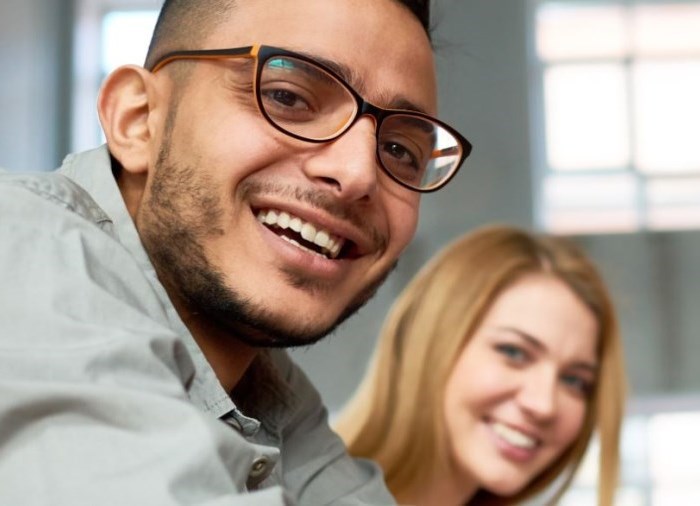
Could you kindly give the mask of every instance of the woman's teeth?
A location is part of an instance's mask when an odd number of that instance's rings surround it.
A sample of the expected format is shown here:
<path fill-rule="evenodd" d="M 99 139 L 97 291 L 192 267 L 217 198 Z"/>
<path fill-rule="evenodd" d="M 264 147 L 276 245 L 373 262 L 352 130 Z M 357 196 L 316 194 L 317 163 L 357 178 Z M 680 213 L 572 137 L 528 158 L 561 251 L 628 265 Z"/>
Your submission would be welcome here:
<path fill-rule="evenodd" d="M 537 444 L 537 440 L 517 430 L 495 421 L 492 425 L 492 428 L 497 435 L 510 444 L 517 447 L 525 449 L 533 449 Z"/>

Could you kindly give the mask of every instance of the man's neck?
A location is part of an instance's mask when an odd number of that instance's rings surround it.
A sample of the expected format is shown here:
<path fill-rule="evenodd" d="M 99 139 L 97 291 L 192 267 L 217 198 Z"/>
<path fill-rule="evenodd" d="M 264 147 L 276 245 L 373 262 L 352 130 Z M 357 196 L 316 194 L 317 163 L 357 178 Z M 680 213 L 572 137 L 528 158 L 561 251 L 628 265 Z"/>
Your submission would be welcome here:
<path fill-rule="evenodd" d="M 126 174 L 117 160 L 110 154 L 112 171 L 118 186 L 128 212 L 134 222 L 136 222 L 136 217 L 143 195 L 143 189 L 146 183 L 146 174 L 144 173 L 134 175 Z"/>
<path fill-rule="evenodd" d="M 239 382 L 259 352 L 258 348 L 251 347 L 238 339 L 228 331 L 213 323 L 209 319 L 198 314 L 193 314 L 174 301 L 175 306 L 183 322 L 187 327 L 225 390 L 230 393 Z"/>
<path fill-rule="evenodd" d="M 241 379 L 257 355 L 259 350 L 248 345 L 236 339 L 229 334 L 225 334 L 218 330 L 213 330 L 198 332 L 188 325 L 196 341 L 226 392 L 231 392 Z"/>

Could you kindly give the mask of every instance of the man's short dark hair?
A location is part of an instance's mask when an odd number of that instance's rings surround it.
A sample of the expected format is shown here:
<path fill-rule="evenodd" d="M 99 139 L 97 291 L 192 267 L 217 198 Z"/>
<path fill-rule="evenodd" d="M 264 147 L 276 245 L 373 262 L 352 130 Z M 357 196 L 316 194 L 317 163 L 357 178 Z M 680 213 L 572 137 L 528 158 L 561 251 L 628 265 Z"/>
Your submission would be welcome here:
<path fill-rule="evenodd" d="M 429 38 L 430 38 L 430 0 L 397 0 L 405 6 L 417 17 Z"/>
<path fill-rule="evenodd" d="M 146 68 L 150 68 L 158 57 L 167 52 L 173 50 L 201 48 L 201 41 L 220 24 L 226 21 L 233 11 L 236 1 L 232 0 L 165 0 L 160 12 L 149 48 L 145 64 Z M 430 0 L 396 0 L 407 8 L 417 17 L 430 39 Z"/>
<path fill-rule="evenodd" d="M 159 14 L 146 58 L 145 67 L 150 69 L 159 56 L 171 51 L 185 49 L 196 49 L 201 48 L 201 41 L 219 25 L 228 20 L 235 5 L 235 0 L 165 0 Z"/>

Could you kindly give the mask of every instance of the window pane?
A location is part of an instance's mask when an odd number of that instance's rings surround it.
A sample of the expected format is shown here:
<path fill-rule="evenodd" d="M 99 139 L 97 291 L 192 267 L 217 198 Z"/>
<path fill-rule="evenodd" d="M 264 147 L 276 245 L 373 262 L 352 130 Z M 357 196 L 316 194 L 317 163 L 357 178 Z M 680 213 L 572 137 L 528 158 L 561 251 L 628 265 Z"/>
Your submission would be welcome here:
<path fill-rule="evenodd" d="M 662 179 L 649 181 L 647 188 L 647 198 L 650 204 L 654 206 L 665 206 L 682 204 L 687 205 L 691 204 L 700 206 L 700 178 L 678 178 L 676 179 Z"/>
<path fill-rule="evenodd" d="M 647 442 L 648 420 L 646 416 L 633 415 L 629 415 L 625 417 L 622 429 L 620 453 L 621 463 L 621 479 L 622 483 L 643 487 L 648 480 L 648 451 Z"/>
<path fill-rule="evenodd" d="M 124 64 L 132 64 L 143 65 L 158 13 L 157 11 L 113 11 L 105 15 L 103 21 L 102 56 L 101 60 L 103 72 L 107 74 L 117 67 Z"/>
<path fill-rule="evenodd" d="M 661 487 L 659 488 L 655 488 L 652 497 L 652 506 L 667 506 L 690 505 L 696 505 L 700 504 L 700 490 L 687 487 L 682 489 L 670 487 L 666 488 Z"/>
<path fill-rule="evenodd" d="M 539 8 L 537 14 L 537 48 L 541 59 L 549 61 L 566 58 L 621 57 L 628 53 L 628 42 L 626 12 L 625 7 L 615 2 L 610 5 L 584 5 L 561 2 L 548 2 Z"/>
<path fill-rule="evenodd" d="M 698 483 L 698 472 L 697 457 L 700 452 L 700 440 L 697 436 L 697 431 L 700 424 L 700 412 L 680 412 L 658 414 L 651 417 L 649 424 L 649 461 L 653 488 L 652 505 L 681 505 L 700 504 L 700 483 Z"/>
<path fill-rule="evenodd" d="M 547 230 L 560 233 L 609 232 L 621 232 L 635 230 L 640 222 L 636 211 L 637 189 L 635 178 L 628 174 L 600 175 L 591 176 L 557 175 L 548 176 L 545 181 L 544 192 L 544 225 Z"/>
<path fill-rule="evenodd" d="M 700 4 L 678 3 L 662 5 L 641 5 L 634 8 L 633 17 L 635 52 L 642 56 L 661 55 L 671 55 L 675 56 L 700 52 Z"/>
<path fill-rule="evenodd" d="M 637 63 L 632 70 L 635 87 L 635 115 L 637 120 L 635 146 L 635 157 L 640 170 L 649 173 L 663 173 L 696 170 L 700 170 L 700 60 L 694 61 L 644 63 Z"/>
<path fill-rule="evenodd" d="M 625 487 L 617 490 L 615 500 L 615 506 L 646 506 L 647 504 L 645 491 L 642 486 L 638 488 L 634 487 Z"/>
<path fill-rule="evenodd" d="M 652 416 L 649 423 L 649 451 L 652 482 L 661 488 L 666 487 L 680 491 L 681 487 L 688 487 L 687 492 L 694 491 L 696 495 L 700 493 L 700 483 L 698 483 L 698 466 L 697 459 L 700 454 L 700 440 L 697 436 L 698 427 L 700 427 L 700 413 L 694 412 L 686 413 L 666 413 Z M 693 502 L 679 501 L 666 504 L 700 504 L 700 502 Z M 683 452 L 677 451 L 682 448 Z"/>
<path fill-rule="evenodd" d="M 700 228 L 700 207 L 696 206 L 676 206 L 667 208 L 649 208 L 647 221 L 649 229 L 656 230 L 688 230 Z"/>
<path fill-rule="evenodd" d="M 583 490 L 574 488 L 565 494 L 559 503 L 559 506 L 589 506 L 597 504 L 597 490 L 593 488 Z M 615 498 L 615 506 L 646 506 L 647 503 L 642 490 L 628 487 L 629 488 L 621 488 L 617 490 Z"/>
<path fill-rule="evenodd" d="M 597 65 L 559 65 L 549 68 L 545 73 L 544 79 L 547 157 L 550 165 L 555 170 L 600 169 L 627 167 L 629 163 L 629 140 L 627 124 L 627 106 L 624 68 L 620 65 L 601 64 Z"/>

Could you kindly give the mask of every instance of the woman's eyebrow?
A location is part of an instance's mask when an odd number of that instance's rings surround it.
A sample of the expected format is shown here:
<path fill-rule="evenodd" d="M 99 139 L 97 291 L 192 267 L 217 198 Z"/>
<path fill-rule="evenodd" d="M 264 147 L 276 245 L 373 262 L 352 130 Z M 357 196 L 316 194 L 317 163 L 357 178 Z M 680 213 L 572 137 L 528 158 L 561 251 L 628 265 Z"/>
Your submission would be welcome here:
<path fill-rule="evenodd" d="M 500 327 L 495 327 L 499 330 L 515 334 L 531 344 L 533 346 L 540 350 L 546 350 L 546 346 L 542 342 L 532 335 L 517 328 L 513 327 L 505 326 Z"/>
<path fill-rule="evenodd" d="M 538 339 L 532 335 L 517 328 L 505 326 L 506 327 L 497 327 L 498 330 L 513 333 L 529 343 L 534 347 L 542 351 L 546 351 L 546 346 Z M 582 361 L 577 361 L 571 364 L 570 367 L 576 369 L 582 369 L 590 372 L 593 374 L 597 374 L 599 370 L 598 364 L 584 360 Z"/>
<path fill-rule="evenodd" d="M 580 361 L 572 364 L 570 368 L 575 369 L 584 370 L 594 375 L 597 375 L 599 371 L 599 368 L 597 364 L 592 363 L 585 361 Z"/>

